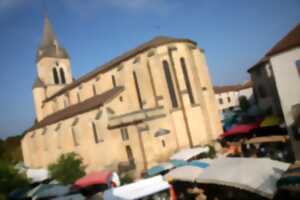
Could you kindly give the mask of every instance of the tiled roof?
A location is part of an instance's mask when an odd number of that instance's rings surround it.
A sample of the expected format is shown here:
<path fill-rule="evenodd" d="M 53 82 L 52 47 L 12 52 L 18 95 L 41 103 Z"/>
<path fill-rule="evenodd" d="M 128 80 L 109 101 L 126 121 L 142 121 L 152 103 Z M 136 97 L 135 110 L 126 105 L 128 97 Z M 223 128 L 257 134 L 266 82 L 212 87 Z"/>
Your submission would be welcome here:
<path fill-rule="evenodd" d="M 86 112 L 96 108 L 99 107 L 103 106 L 104 103 L 110 100 L 124 90 L 124 87 L 116 87 L 96 96 L 74 105 L 72 105 L 64 109 L 54 113 L 48 116 L 39 122 L 35 124 L 29 129 L 24 132 L 26 132 L 31 131 L 35 129 L 41 128 L 45 126 L 53 124 L 62 120 L 64 120 L 72 117 Z"/>
<path fill-rule="evenodd" d="M 159 46 L 162 45 L 175 42 L 188 42 L 193 44 L 196 45 L 196 42 L 193 41 L 188 39 L 183 39 L 168 37 L 162 36 L 158 36 L 160 37 L 156 37 L 149 41 L 125 53 L 120 56 L 113 59 L 107 63 L 99 67 L 70 84 L 57 92 L 45 100 L 44 102 L 46 102 L 58 96 L 71 89 L 88 80 L 94 77 L 99 73 L 107 71 L 113 68 L 118 67 L 118 65 L 124 61 L 129 59 L 145 51 Z"/>
<path fill-rule="evenodd" d="M 252 70 L 254 68 L 261 65 L 262 64 L 270 59 L 270 57 L 274 55 L 285 51 L 296 47 L 300 46 L 300 23 L 298 23 L 290 32 L 277 43 L 260 59 L 257 63 L 250 68 L 249 67 L 248 72 Z"/>
<path fill-rule="evenodd" d="M 245 82 L 246 83 L 236 85 L 232 85 L 220 86 L 214 86 L 214 88 L 213 88 L 215 93 L 217 94 L 233 91 L 239 91 L 243 89 L 251 88 L 252 86 L 252 81 L 249 80 Z"/>

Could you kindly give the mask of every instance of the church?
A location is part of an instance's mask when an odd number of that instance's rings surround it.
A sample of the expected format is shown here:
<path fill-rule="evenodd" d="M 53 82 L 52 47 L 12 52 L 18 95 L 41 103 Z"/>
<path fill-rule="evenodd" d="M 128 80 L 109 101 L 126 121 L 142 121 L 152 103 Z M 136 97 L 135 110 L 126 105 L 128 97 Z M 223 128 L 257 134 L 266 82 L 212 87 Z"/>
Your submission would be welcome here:
<path fill-rule="evenodd" d="M 36 52 L 36 60 L 37 74 L 32 89 L 36 115 L 35 123 L 25 131 L 22 141 L 22 149 L 25 165 L 34 168 L 46 168 L 49 164 L 54 163 L 61 154 L 75 152 L 82 157 L 87 171 L 106 169 L 118 170 L 121 165 L 140 173 L 156 164 L 167 160 L 172 154 L 181 149 L 213 143 L 222 131 L 220 119 L 205 57 L 204 50 L 198 47 L 196 42 L 188 39 L 159 36 L 130 50 L 102 65 L 78 79 L 73 78 L 70 59 L 67 52 L 58 41 L 47 16 L 44 23 L 43 37 Z"/>

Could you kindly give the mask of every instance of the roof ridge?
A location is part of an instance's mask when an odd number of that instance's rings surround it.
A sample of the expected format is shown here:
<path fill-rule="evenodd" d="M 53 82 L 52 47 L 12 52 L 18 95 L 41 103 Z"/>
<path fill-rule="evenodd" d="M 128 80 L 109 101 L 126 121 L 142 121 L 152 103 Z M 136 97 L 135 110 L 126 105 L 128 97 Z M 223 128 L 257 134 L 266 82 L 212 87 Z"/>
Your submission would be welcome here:
<path fill-rule="evenodd" d="M 171 38 L 173 37 L 160 38 L 154 39 L 157 37 L 154 37 L 154 38 L 148 41 L 137 46 L 137 47 L 127 51 L 119 56 L 118 56 L 102 65 L 89 72 L 70 84 L 55 93 L 51 96 L 44 100 L 44 102 L 46 102 L 62 94 L 69 89 L 75 87 L 83 82 L 92 78 L 97 74 L 100 73 L 107 71 L 116 67 L 122 62 L 152 48 L 173 42 L 188 42 L 197 45 L 197 43 L 189 39 L 181 38 Z"/>

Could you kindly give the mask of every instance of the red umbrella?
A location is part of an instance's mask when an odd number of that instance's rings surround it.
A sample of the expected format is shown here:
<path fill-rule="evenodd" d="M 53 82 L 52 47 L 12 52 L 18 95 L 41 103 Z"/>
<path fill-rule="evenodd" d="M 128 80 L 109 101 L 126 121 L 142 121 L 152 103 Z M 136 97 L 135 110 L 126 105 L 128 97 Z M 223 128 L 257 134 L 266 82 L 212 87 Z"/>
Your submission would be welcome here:
<path fill-rule="evenodd" d="M 234 126 L 230 129 L 222 134 L 223 139 L 224 137 L 236 135 L 241 134 L 246 134 L 250 133 L 253 129 L 260 127 L 258 125 L 258 123 L 254 123 L 250 124 L 238 124 Z"/>
<path fill-rule="evenodd" d="M 105 171 L 93 172 L 91 173 L 82 178 L 78 179 L 74 184 L 75 187 L 78 188 L 83 188 L 94 185 L 105 185 L 103 184 L 109 185 L 109 181 L 111 180 L 112 175 L 112 171 L 104 170 Z"/>

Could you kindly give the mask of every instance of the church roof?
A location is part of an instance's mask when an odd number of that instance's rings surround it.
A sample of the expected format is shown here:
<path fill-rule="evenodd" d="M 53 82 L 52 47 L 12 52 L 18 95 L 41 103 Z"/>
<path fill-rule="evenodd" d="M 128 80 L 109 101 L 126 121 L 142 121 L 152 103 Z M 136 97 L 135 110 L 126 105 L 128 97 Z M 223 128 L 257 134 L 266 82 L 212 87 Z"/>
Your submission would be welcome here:
<path fill-rule="evenodd" d="M 32 87 L 32 88 L 43 87 L 45 86 L 44 82 L 38 77 L 37 77 Z"/>
<path fill-rule="evenodd" d="M 68 58 L 69 57 L 65 49 L 59 45 L 58 41 L 56 38 L 51 25 L 47 16 L 46 16 L 44 20 L 44 24 L 43 37 L 41 42 L 37 51 L 36 59 L 37 63 L 41 58 L 46 57 L 64 58 Z"/>
<path fill-rule="evenodd" d="M 48 116 L 39 122 L 35 123 L 32 127 L 25 131 L 25 133 L 29 131 L 32 131 L 39 128 L 43 128 L 44 127 L 58 122 L 75 116 L 89 111 L 102 106 L 108 101 L 110 100 L 119 94 L 124 90 L 124 87 L 116 87 L 103 93 L 86 100 L 82 102 L 65 108 Z"/>
<path fill-rule="evenodd" d="M 298 47 L 300 46 L 300 23 L 298 23 L 290 32 L 272 47 L 255 65 L 248 69 L 248 72 L 254 68 L 257 67 L 266 62 L 270 59 L 270 57 L 275 55 L 276 54 L 286 51 L 293 48 Z"/>
<path fill-rule="evenodd" d="M 195 45 L 197 45 L 197 43 L 189 39 L 177 38 L 162 36 L 158 36 L 147 42 L 115 58 L 103 65 L 99 67 L 87 74 L 83 76 L 67 86 L 55 93 L 51 96 L 44 100 L 44 102 L 46 102 L 56 97 L 73 88 L 90 79 L 94 77 L 100 73 L 103 73 L 116 67 L 124 61 L 134 57 L 141 53 L 150 49 L 153 48 L 170 43 L 177 42 L 186 42 L 191 43 Z"/>

